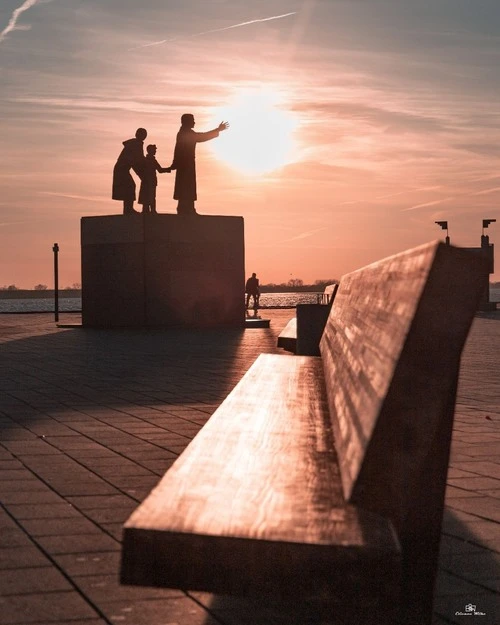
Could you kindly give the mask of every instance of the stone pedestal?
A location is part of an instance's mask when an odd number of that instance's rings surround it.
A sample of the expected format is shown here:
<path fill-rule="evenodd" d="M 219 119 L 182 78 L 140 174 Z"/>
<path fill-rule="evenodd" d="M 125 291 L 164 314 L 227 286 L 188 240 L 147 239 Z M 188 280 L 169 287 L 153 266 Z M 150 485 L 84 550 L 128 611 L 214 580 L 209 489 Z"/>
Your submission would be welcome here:
<path fill-rule="evenodd" d="M 82 325 L 89 327 L 120 327 L 165 326 L 206 327 L 212 326 L 245 327 L 244 297 L 244 223 L 241 217 L 206 216 L 198 215 L 186 217 L 172 214 L 83 217 L 81 221 L 82 272 Z"/>

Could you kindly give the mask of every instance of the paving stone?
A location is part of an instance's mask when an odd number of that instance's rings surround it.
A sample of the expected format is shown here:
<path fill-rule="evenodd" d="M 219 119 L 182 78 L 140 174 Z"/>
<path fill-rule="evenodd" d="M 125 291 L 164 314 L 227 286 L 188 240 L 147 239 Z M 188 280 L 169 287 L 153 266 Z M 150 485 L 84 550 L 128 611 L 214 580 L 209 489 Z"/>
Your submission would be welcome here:
<path fill-rule="evenodd" d="M 61 450 L 81 450 L 85 449 L 90 450 L 97 450 L 103 448 L 100 444 L 89 439 L 81 435 L 75 435 L 71 437 L 47 437 L 47 441 L 50 442 L 54 449 L 56 449 L 57 453 L 61 453 Z"/>
<path fill-rule="evenodd" d="M 11 596 L 7 598 L 0 598 L 0 612 L 3 625 L 20 625 L 37 624 L 41 621 L 55 622 L 65 621 L 70 624 L 73 619 L 98 617 L 94 609 L 77 593 L 73 591 L 65 592 L 51 592 L 34 594 Z"/>
<path fill-rule="evenodd" d="M 71 577 L 85 575 L 101 575 L 116 574 L 119 569 L 120 557 L 120 553 L 116 551 L 111 552 L 69 554 L 55 555 L 54 559 L 63 570 Z"/>
<path fill-rule="evenodd" d="M 462 497 L 480 497 L 482 494 L 474 490 L 468 490 L 450 485 L 447 485 L 446 489 L 445 498 L 447 503 L 449 499 L 453 499 Z"/>
<path fill-rule="evenodd" d="M 46 487 L 42 485 L 43 490 L 35 491 L 7 491 L 1 495 L 2 502 L 5 504 L 35 504 L 42 503 L 51 504 L 60 503 L 63 501 L 59 495 Z"/>
<path fill-rule="evenodd" d="M 493 579 L 500 578 L 500 554 L 494 553 L 488 550 L 484 549 L 480 552 L 476 552 L 464 554 L 458 553 L 443 553 L 440 558 L 440 565 L 445 569 L 449 571 L 460 571 L 460 576 L 465 579 L 476 582 L 485 579 Z"/>
<path fill-rule="evenodd" d="M 32 544 L 29 546 L 19 546 L 8 548 L 4 548 L 0 549 L 0 569 L 5 570 L 36 567 L 48 567 L 51 563 L 42 551 Z"/>
<path fill-rule="evenodd" d="M 479 477 L 465 477 L 448 479 L 448 484 L 462 489 L 471 490 L 479 490 L 479 491 L 491 489 L 500 489 L 500 480 L 486 477 Z"/>
<path fill-rule="evenodd" d="M 29 492 L 46 491 L 47 487 L 31 473 L 27 479 L 10 481 L 8 480 L 0 481 L 0 499 L 3 499 L 4 494 L 12 491 L 19 492 Z"/>
<path fill-rule="evenodd" d="M 11 482 L 12 481 L 23 481 L 28 480 L 34 475 L 30 470 L 26 468 L 21 469 L 6 470 L 0 471 L 0 482 L 7 481 Z"/>
<path fill-rule="evenodd" d="M 54 567 L 37 568 L 27 568 L 10 570 L 6 573 L 0 576 L 0 596 L 6 596 L 13 595 L 72 590 L 73 588 L 66 578 Z M 3 622 L 1 614 L 0 615 L 0 622 Z"/>
<path fill-rule="evenodd" d="M 132 506 L 136 506 L 136 501 L 124 495 L 119 494 L 117 495 L 80 496 L 68 497 L 68 501 L 80 510 L 89 510 L 102 508 L 119 507 L 124 507 L 128 509 Z"/>
<path fill-rule="evenodd" d="M 101 531 L 93 522 L 83 517 L 77 518 L 62 518 L 54 519 L 50 518 L 38 519 L 26 519 L 19 521 L 24 528 L 32 537 L 51 536 L 80 535 L 85 534 L 97 534 Z"/>
<path fill-rule="evenodd" d="M 210 593 L 189 592 L 188 595 L 194 598 L 225 625 L 252 625 L 256 623 L 270 625 L 361 625 L 367 620 L 355 612 L 355 606 L 347 606 L 339 596 L 328 603 L 313 600 L 305 601 L 280 601 L 271 597 L 265 597 L 252 599 L 208 594 Z"/>
<path fill-rule="evenodd" d="M 221 622 L 213 617 L 190 598 L 185 597 L 170 597 L 166 599 L 153 599 L 146 601 L 138 601 L 124 600 L 119 602 L 103 603 L 101 607 L 111 623 L 121 625 L 221 625 Z"/>
<path fill-rule="evenodd" d="M 125 490 L 131 488 L 148 488 L 150 490 L 157 484 L 159 480 L 157 475 L 152 474 L 145 476 L 114 476 L 110 478 L 110 482 L 116 487 Z"/>
<path fill-rule="evenodd" d="M 36 538 L 37 543 L 50 555 L 61 554 L 81 553 L 84 552 L 89 554 L 94 552 L 115 551 L 120 551 L 120 545 L 118 541 L 106 534 L 99 532 L 98 533 L 86 534 L 51 536 L 40 536 Z"/>
<path fill-rule="evenodd" d="M 73 477 L 71 480 L 52 480 L 52 486 L 62 497 L 79 496 L 86 496 L 111 495 L 119 494 L 119 490 L 103 480 L 96 477 L 96 479 L 81 481 L 75 481 Z"/>
<path fill-rule="evenodd" d="M 144 467 L 158 475 L 162 476 L 175 461 L 175 455 L 174 458 L 167 460 L 161 459 L 163 460 L 144 460 L 140 462 Z"/>
<path fill-rule="evenodd" d="M 494 498 L 480 496 L 482 497 L 453 498 L 448 501 L 448 505 L 454 509 L 460 510 L 476 516 L 500 522 L 500 501 Z"/>
<path fill-rule="evenodd" d="M 64 502 L 65 503 L 49 504 L 6 504 L 6 507 L 13 516 L 18 519 L 31 519 L 54 518 L 72 518 L 79 517 L 79 513 L 71 504 Z"/>
<path fill-rule="evenodd" d="M 444 596 L 448 595 L 459 596 L 468 594 L 472 597 L 484 592 L 484 586 L 481 584 L 471 582 L 455 574 L 448 573 L 447 571 L 442 570 L 439 571 L 436 583 L 436 596 Z"/>
<path fill-rule="evenodd" d="M 482 460 L 480 461 L 468 461 L 459 463 L 454 465 L 456 468 L 483 476 L 495 478 L 500 480 L 500 464 L 492 462 Z"/>
<path fill-rule="evenodd" d="M 128 518 L 137 506 L 137 502 L 133 502 L 129 507 L 107 508 L 98 508 L 85 511 L 86 516 L 98 524 L 105 523 L 124 523 Z"/>
<path fill-rule="evenodd" d="M 123 477 L 127 478 L 132 477 L 151 476 L 151 471 L 137 464 L 132 465 L 132 466 L 124 464 L 123 466 L 108 466 L 94 467 L 93 470 L 96 474 L 106 480 L 112 480 L 109 478 L 119 477 Z"/>
<path fill-rule="evenodd" d="M 75 578 L 77 585 L 85 596 L 89 597 L 92 601 L 98 604 L 113 602 L 118 602 L 139 601 L 153 598 L 164 599 L 168 599 L 174 597 L 184 598 L 186 594 L 179 590 L 151 588 L 145 587 L 126 586 L 119 583 L 118 575 L 102 575 L 88 576 Z"/>
<path fill-rule="evenodd" d="M 18 460 L 12 457 L 11 459 L 0 460 L 0 473 L 4 471 L 7 471 L 15 469 L 23 469 L 24 467 L 22 463 Z M 6 476 L 7 478 L 8 480 L 8 476 Z"/>
<path fill-rule="evenodd" d="M 153 460 L 170 460 L 174 459 L 178 456 L 173 453 L 158 447 L 151 446 L 139 451 L 125 451 L 124 454 L 129 458 L 138 462 L 148 461 Z"/>
<path fill-rule="evenodd" d="M 0 549 L 15 547 L 28 547 L 32 545 L 32 542 L 27 534 L 16 525 L 12 527 L 1 527 L 0 534 Z"/>
<path fill-rule="evenodd" d="M 53 621 L 47 622 L 49 621 L 40 622 L 38 621 L 32 625 L 110 625 L 106 621 L 99 619 L 95 619 L 90 619 L 81 620 L 61 621 Z"/>
<path fill-rule="evenodd" d="M 20 441 L 4 441 L 3 445 L 17 457 L 21 458 L 25 455 L 53 455 L 55 456 L 61 453 L 58 449 L 48 444 L 45 439 L 36 439 L 38 440 Z"/>
<path fill-rule="evenodd" d="M 95 448 L 87 449 L 78 449 L 66 450 L 67 455 L 75 459 L 80 460 L 90 458 L 98 458 L 102 457 L 105 458 L 109 457 L 112 458 L 121 457 L 114 452 L 104 447 Z"/>

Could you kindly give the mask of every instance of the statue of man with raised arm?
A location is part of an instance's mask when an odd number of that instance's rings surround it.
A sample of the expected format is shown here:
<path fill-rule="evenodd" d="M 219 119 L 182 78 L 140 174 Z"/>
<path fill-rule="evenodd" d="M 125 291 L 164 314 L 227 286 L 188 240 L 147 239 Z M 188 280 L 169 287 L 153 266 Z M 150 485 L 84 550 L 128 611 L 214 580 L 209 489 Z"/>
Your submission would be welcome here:
<path fill-rule="evenodd" d="M 228 128 L 229 124 L 226 122 L 221 122 L 217 128 L 207 132 L 195 132 L 193 129 L 195 125 L 194 115 L 185 113 L 181 116 L 181 127 L 177 135 L 173 161 L 170 169 L 176 171 L 175 185 L 174 190 L 174 199 L 178 200 L 177 213 L 183 215 L 196 214 L 194 203 L 197 199 L 195 156 L 196 143 L 200 142 L 204 142 L 218 137 L 220 132 Z"/>

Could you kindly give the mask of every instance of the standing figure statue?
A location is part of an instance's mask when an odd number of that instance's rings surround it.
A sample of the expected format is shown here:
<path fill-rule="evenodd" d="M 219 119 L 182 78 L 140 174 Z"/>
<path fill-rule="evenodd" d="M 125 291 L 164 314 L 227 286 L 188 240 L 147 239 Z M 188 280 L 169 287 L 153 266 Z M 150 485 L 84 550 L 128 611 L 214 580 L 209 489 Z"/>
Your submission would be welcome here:
<path fill-rule="evenodd" d="M 177 135 L 172 165 L 170 167 L 171 170 L 176 170 L 176 174 L 174 192 L 174 199 L 178 200 L 177 213 L 183 215 L 196 214 L 194 203 L 197 199 L 195 156 L 196 143 L 200 142 L 204 142 L 218 137 L 220 132 L 228 128 L 229 124 L 226 122 L 221 122 L 217 128 L 207 132 L 198 133 L 193 130 L 195 124 L 195 120 L 193 114 L 183 114 L 181 118 L 181 127 Z"/>
<path fill-rule="evenodd" d="M 144 166 L 139 195 L 138 203 L 143 206 L 142 213 L 156 213 L 156 199 L 157 173 L 170 173 L 170 167 L 163 168 L 156 159 L 157 146 L 153 144 L 149 144 L 146 149 L 147 153 L 144 162 Z"/>
<path fill-rule="evenodd" d="M 130 139 L 123 142 L 123 148 L 118 158 L 113 171 L 112 199 L 123 201 L 123 214 L 132 214 L 136 213 L 133 207 L 134 202 L 136 198 L 135 193 L 136 187 L 135 182 L 130 172 L 131 168 L 142 179 L 145 158 L 143 149 L 144 141 L 147 136 L 147 131 L 143 128 L 138 128 L 135 134 L 135 138 Z"/>

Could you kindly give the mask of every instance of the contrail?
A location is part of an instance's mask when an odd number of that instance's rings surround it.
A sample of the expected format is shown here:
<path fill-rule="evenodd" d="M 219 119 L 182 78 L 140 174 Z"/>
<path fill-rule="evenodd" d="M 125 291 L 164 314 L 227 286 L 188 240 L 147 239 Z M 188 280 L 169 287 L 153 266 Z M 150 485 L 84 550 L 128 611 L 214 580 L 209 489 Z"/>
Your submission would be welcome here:
<path fill-rule="evenodd" d="M 8 24 L 3 31 L 0 32 L 0 43 L 5 39 L 6 35 L 13 31 L 18 30 L 26 30 L 30 27 L 16 27 L 17 21 L 21 14 L 29 9 L 38 3 L 38 0 L 26 0 L 21 6 L 14 10 Z"/>
<path fill-rule="evenodd" d="M 294 15 L 298 12 L 291 12 L 285 14 L 252 20 L 221 28 L 214 29 L 180 37 L 176 37 L 146 44 L 129 49 L 129 51 L 159 45 L 166 43 L 193 38 L 213 33 L 220 32 L 253 24 L 260 23 L 283 18 Z"/>

